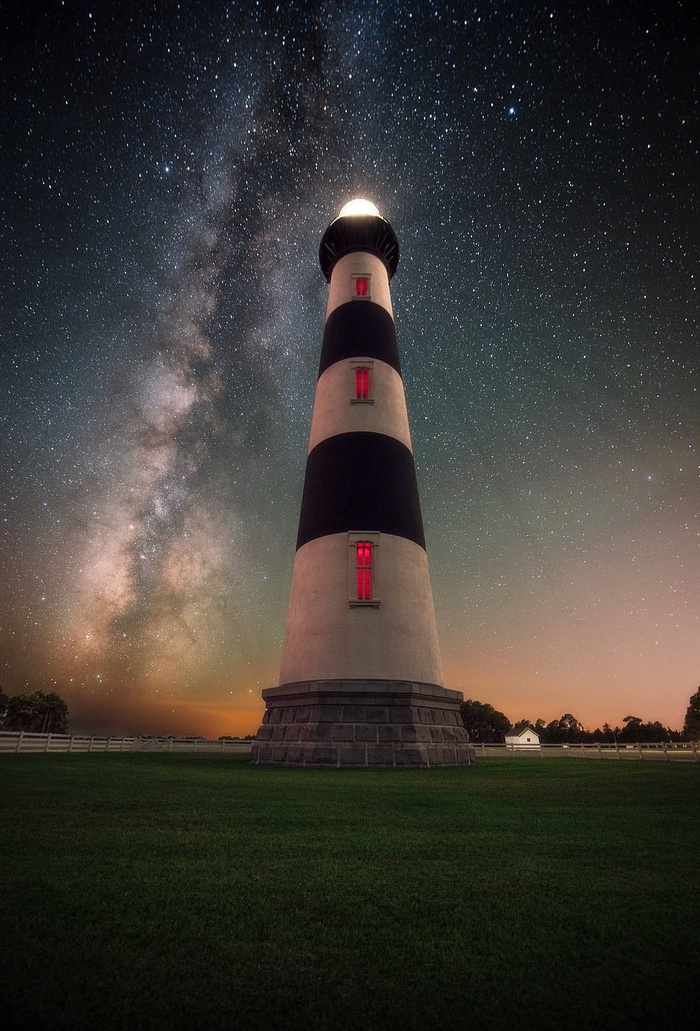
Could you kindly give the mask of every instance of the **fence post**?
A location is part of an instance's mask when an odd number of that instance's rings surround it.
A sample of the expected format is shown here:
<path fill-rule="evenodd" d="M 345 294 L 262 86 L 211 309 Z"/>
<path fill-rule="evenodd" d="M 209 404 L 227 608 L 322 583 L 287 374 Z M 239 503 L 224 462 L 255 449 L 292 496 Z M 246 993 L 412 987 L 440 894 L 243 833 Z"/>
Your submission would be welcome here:
<path fill-rule="evenodd" d="M 602 759 L 602 748 L 600 742 L 598 742 L 597 745 L 598 757 Z"/>
<path fill-rule="evenodd" d="M 24 731 L 20 731 L 17 741 L 16 750 L 15 748 L 16 753 L 21 753 L 22 741 L 23 741 Z"/>
<path fill-rule="evenodd" d="M 665 741 L 663 741 L 662 744 L 664 755 L 665 758 L 667 762 L 670 761 L 668 754 L 668 751 L 667 746 Z"/>
<path fill-rule="evenodd" d="M 616 738 L 615 741 L 615 748 L 618 759 L 620 759 L 621 758 L 618 743 Z"/>
<path fill-rule="evenodd" d="M 698 760 L 697 747 L 697 743 L 694 739 L 692 742 L 692 748 L 694 757 L 694 761 L 697 762 Z"/>
<path fill-rule="evenodd" d="M 50 749 L 51 735 L 52 737 L 51 733 L 49 733 L 46 738 L 45 747 L 43 752 L 48 753 Z"/>
<path fill-rule="evenodd" d="M 637 742 L 637 747 L 639 755 L 640 760 L 643 760 L 643 756 L 642 747 L 640 742 Z"/>
<path fill-rule="evenodd" d="M 92 752 L 93 744 L 94 740 L 94 736 L 95 735 L 91 736 L 90 741 L 88 748 L 88 752 Z"/>

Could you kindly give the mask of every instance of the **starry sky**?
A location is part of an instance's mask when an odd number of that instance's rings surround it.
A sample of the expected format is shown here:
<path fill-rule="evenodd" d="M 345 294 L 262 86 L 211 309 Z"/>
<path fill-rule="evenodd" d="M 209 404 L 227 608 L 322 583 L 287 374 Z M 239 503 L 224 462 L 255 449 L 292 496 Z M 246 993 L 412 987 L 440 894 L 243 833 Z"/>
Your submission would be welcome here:
<path fill-rule="evenodd" d="M 353 196 L 367 196 L 391 222 L 401 242 L 401 260 L 392 289 L 447 685 L 498 708 L 513 720 L 573 714 L 590 729 L 630 714 L 680 728 L 689 696 L 700 682 L 698 171 L 700 16 L 696 3 L 681 0 L 569 2 L 317 2 L 23 2 L 3 4 L 1 441 L 3 530 L 0 682 L 7 693 L 55 689 L 69 702 L 73 729 L 117 733 L 254 733 L 262 712 L 261 689 L 277 681 L 327 290 L 316 256 L 324 227 Z"/>

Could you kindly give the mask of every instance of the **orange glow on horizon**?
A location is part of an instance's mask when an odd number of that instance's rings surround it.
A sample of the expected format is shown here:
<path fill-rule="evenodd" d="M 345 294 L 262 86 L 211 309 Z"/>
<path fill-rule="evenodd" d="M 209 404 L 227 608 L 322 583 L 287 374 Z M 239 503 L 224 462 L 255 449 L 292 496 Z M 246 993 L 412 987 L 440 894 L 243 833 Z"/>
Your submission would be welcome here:
<path fill-rule="evenodd" d="M 71 732 L 136 736 L 198 736 L 215 739 L 222 735 L 241 737 L 254 734 L 260 724 L 264 707 L 259 691 L 257 695 L 249 694 L 249 703 L 238 699 L 230 704 L 215 700 L 175 697 L 164 699 L 129 697 L 125 695 L 104 698 L 81 696 L 69 700 L 70 726 Z"/>

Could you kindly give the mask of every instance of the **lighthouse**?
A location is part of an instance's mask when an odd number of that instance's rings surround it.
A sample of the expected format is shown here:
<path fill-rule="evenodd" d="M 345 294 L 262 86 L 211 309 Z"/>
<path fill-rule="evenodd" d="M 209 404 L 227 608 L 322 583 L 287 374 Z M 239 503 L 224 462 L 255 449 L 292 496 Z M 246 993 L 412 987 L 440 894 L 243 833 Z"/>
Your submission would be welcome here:
<path fill-rule="evenodd" d="M 331 221 L 320 242 L 319 261 L 330 288 L 311 426 L 291 588 L 278 686 L 262 691 L 266 709 L 253 746 L 253 763 L 349 766 L 427 766 L 473 762 L 474 755 L 460 717 L 461 693 L 444 687 L 425 540 L 389 284 L 400 260 L 395 230 L 371 202 L 354 199 Z"/>

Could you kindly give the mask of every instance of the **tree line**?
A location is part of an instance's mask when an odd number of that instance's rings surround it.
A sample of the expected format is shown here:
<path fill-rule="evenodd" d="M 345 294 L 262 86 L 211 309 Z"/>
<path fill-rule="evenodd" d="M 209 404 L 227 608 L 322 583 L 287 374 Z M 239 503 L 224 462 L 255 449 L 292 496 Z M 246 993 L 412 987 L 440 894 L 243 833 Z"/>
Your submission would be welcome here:
<path fill-rule="evenodd" d="M 55 692 L 36 691 L 30 694 L 23 694 L 8 696 L 0 688 L 0 730 L 13 731 L 23 731 L 39 733 L 67 733 L 69 720 L 68 707 L 65 701 Z"/>
<path fill-rule="evenodd" d="M 548 723 L 539 717 L 536 721 L 520 720 L 514 726 L 506 715 L 487 703 L 469 699 L 461 704 L 462 721 L 473 743 L 501 743 L 509 731 L 527 726 L 534 727 L 542 744 L 577 743 L 621 743 L 700 740 L 700 687 L 690 698 L 682 731 L 675 731 L 662 725 L 659 721 L 645 722 L 639 717 L 630 715 L 624 718 L 622 727 L 606 724 L 589 732 L 570 712 Z M 67 733 L 69 720 L 68 705 L 57 693 L 38 691 L 28 694 L 8 696 L 0 688 L 0 730 L 45 733 Z"/>
<path fill-rule="evenodd" d="M 700 740 L 700 687 L 690 698 L 682 731 L 676 731 L 663 726 L 659 721 L 645 722 L 639 717 L 630 715 L 622 719 L 623 727 L 606 724 L 589 732 L 571 713 L 565 713 L 561 718 L 547 722 L 540 718 L 534 721 L 522 720 L 513 725 L 508 717 L 489 704 L 469 699 L 461 704 L 462 721 L 473 743 L 503 743 L 506 733 L 528 726 L 536 731 L 542 744 L 578 743 L 626 743 Z"/>

